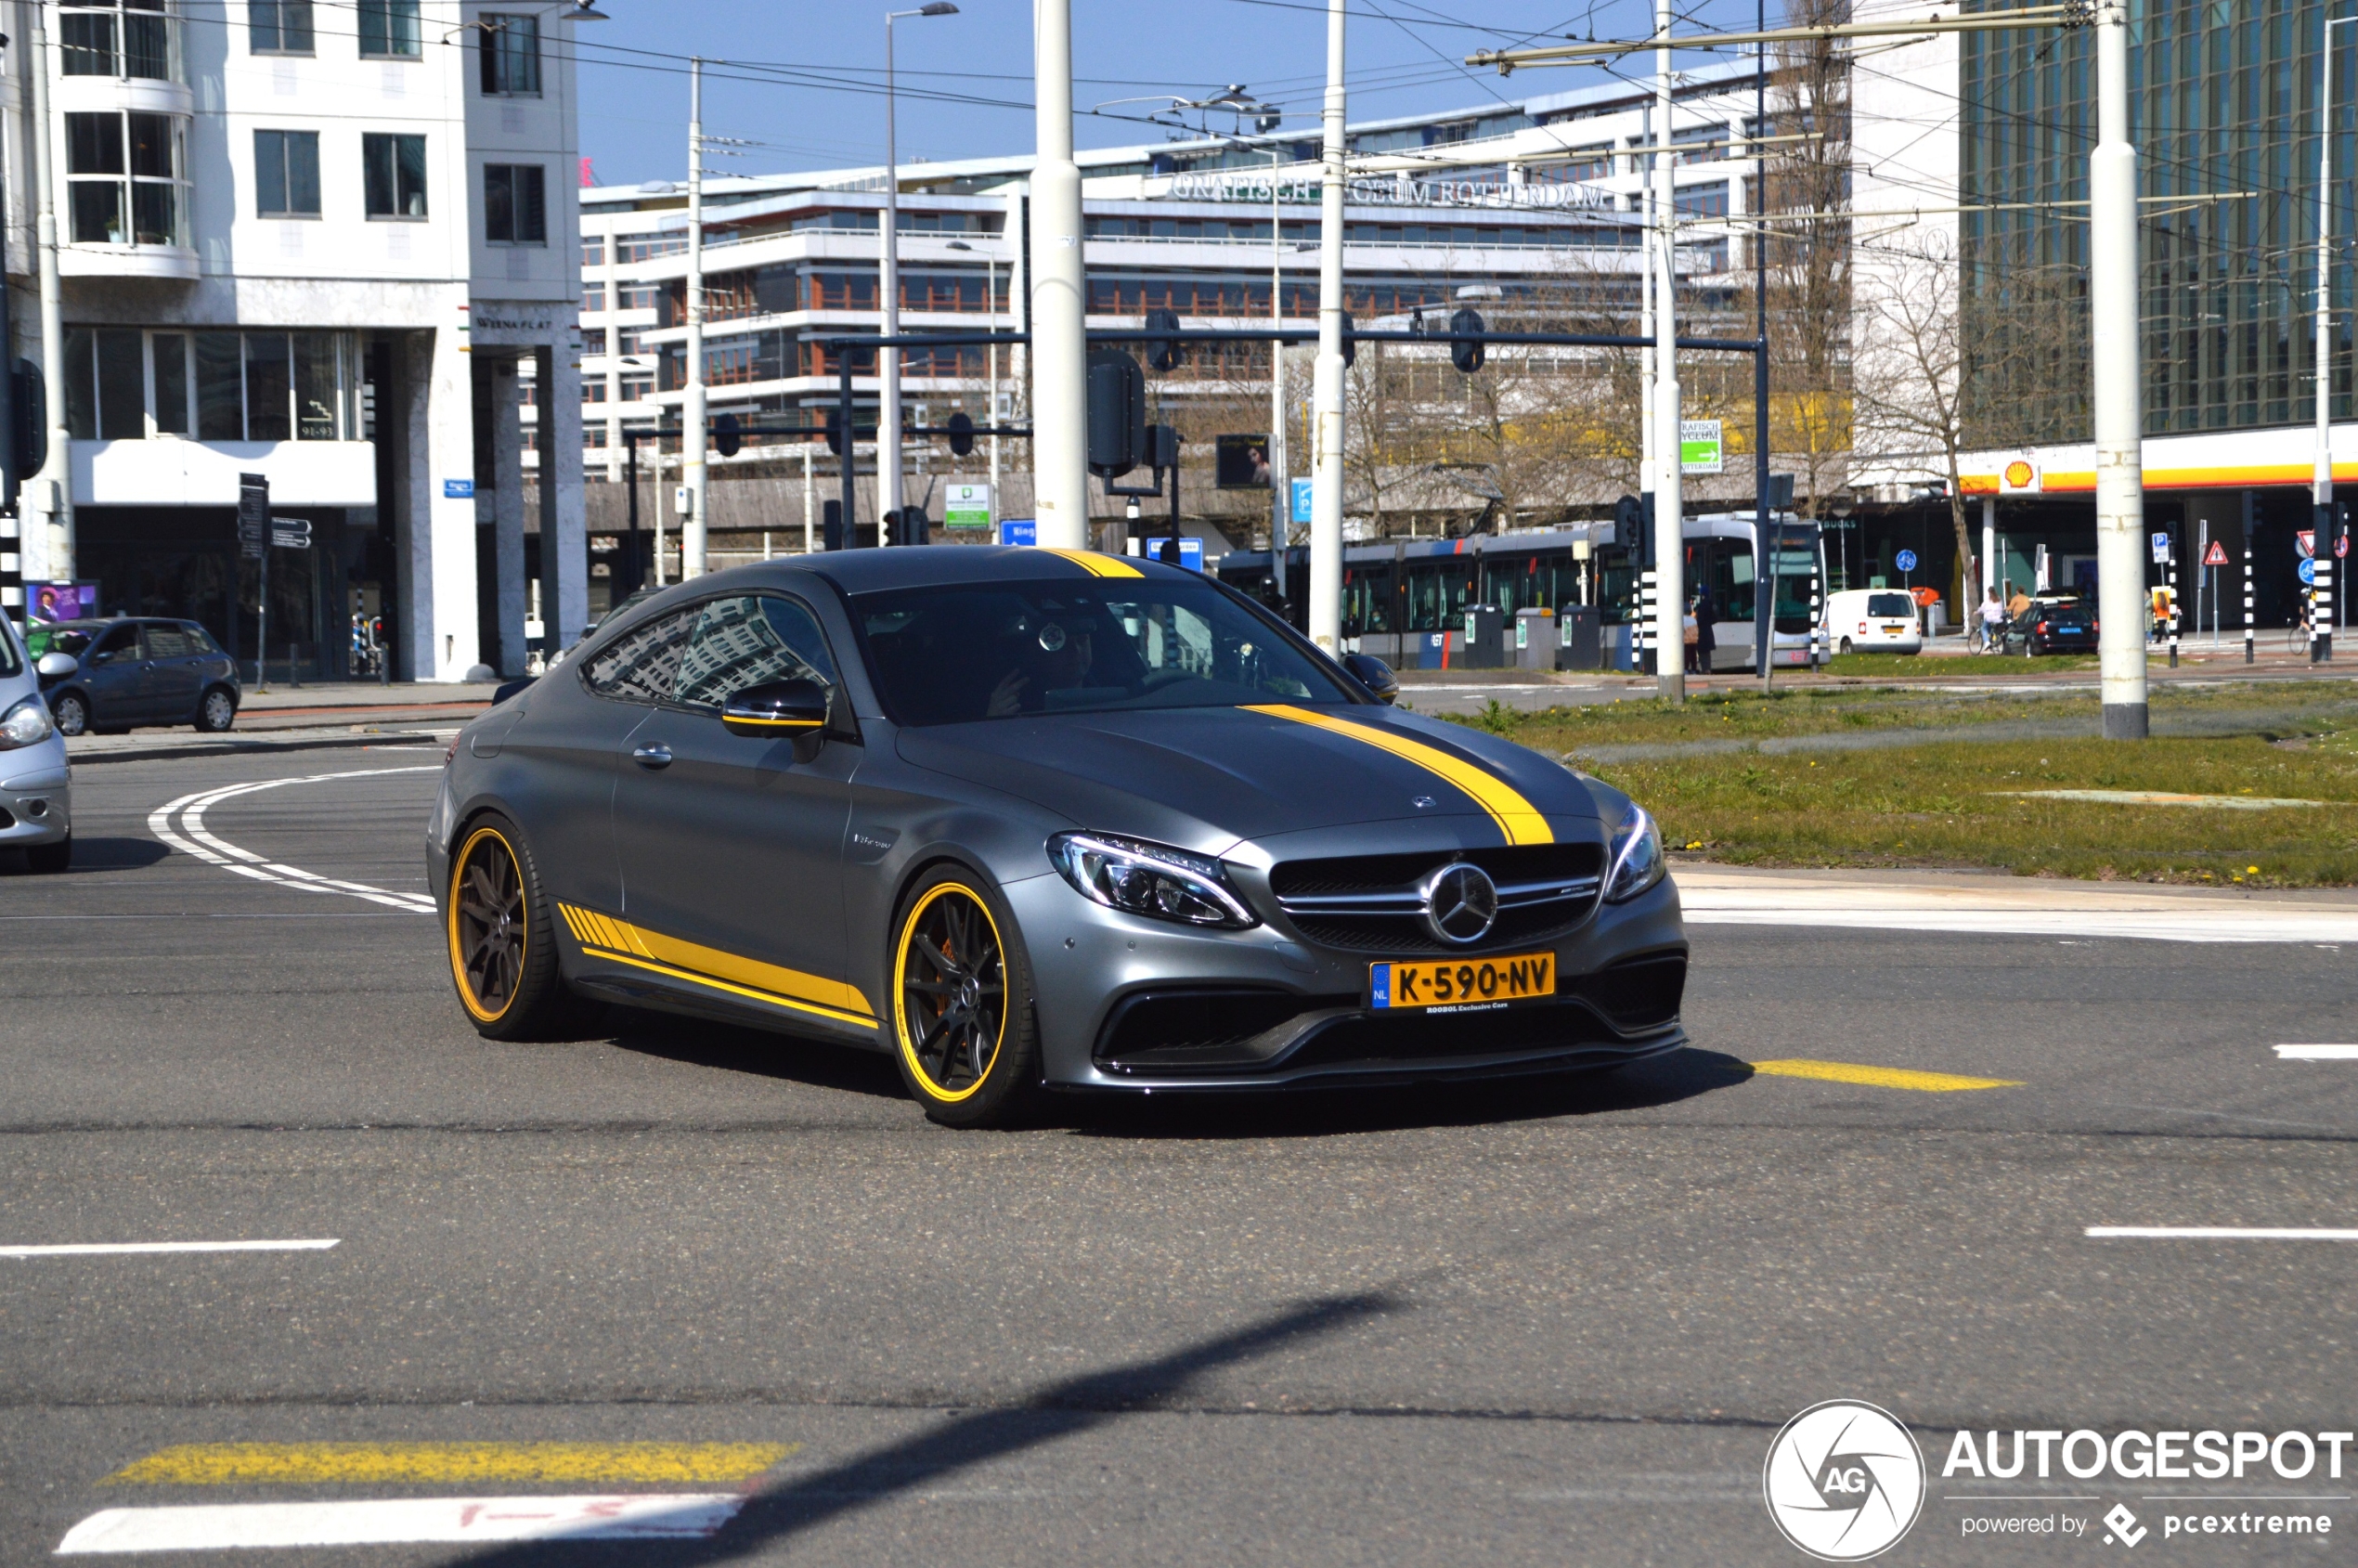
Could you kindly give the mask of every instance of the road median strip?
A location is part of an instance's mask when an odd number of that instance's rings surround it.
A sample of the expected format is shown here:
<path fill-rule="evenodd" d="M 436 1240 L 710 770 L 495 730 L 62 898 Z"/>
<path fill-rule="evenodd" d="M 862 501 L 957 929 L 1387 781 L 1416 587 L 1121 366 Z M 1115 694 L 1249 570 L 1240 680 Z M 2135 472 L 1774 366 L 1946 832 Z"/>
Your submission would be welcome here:
<path fill-rule="evenodd" d="M 1757 1074 L 1924 1092 L 1941 1093 L 2023 1086 L 2022 1082 L 1801 1058 L 1752 1062 L 1749 1067 Z"/>

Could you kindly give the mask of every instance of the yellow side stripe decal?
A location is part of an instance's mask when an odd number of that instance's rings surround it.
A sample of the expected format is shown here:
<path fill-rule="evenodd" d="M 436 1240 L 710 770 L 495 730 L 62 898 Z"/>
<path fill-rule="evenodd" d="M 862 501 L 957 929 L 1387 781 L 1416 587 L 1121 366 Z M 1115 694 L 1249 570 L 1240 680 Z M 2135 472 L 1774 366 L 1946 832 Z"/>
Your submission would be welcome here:
<path fill-rule="evenodd" d="M 630 965 L 710 986 L 765 1002 L 873 1028 L 877 1022 L 865 996 L 853 986 L 666 936 L 595 912 L 560 903 L 558 909 L 583 949 Z"/>
<path fill-rule="evenodd" d="M 105 1478 L 105 1483 L 186 1485 L 255 1484 L 467 1484 L 494 1482 L 683 1484 L 724 1484 L 749 1481 L 797 1451 L 800 1444 L 628 1442 L 606 1444 L 542 1442 L 369 1443 L 195 1443 L 166 1447 Z"/>
<path fill-rule="evenodd" d="M 1373 727 L 1336 719 L 1304 708 L 1285 705 L 1249 705 L 1246 710 L 1302 723 L 1362 742 L 1390 753 L 1432 772 L 1474 800 L 1487 812 L 1509 845 L 1536 845 L 1555 842 L 1551 830 L 1540 811 L 1505 782 L 1440 749 Z"/>
<path fill-rule="evenodd" d="M 1044 552 L 1070 561 L 1095 576 L 1101 577 L 1142 577 L 1144 573 L 1122 558 L 1092 551 L 1052 548 L 1045 548 Z"/>

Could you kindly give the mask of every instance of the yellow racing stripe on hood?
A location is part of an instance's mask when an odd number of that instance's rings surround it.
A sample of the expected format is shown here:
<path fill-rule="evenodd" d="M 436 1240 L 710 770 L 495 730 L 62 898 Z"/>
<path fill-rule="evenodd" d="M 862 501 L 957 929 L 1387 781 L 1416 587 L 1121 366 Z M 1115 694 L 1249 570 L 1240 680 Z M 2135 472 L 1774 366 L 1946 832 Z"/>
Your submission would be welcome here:
<path fill-rule="evenodd" d="M 1554 843 L 1552 832 L 1540 811 L 1507 783 L 1470 763 L 1432 745 L 1374 727 L 1340 719 L 1302 707 L 1287 705 L 1248 705 L 1245 710 L 1300 722 L 1351 738 L 1392 754 L 1430 771 L 1474 800 L 1492 818 L 1509 846 Z"/>
<path fill-rule="evenodd" d="M 1043 547 L 1043 552 L 1065 559 L 1080 566 L 1095 577 L 1136 578 L 1143 577 L 1143 573 L 1125 559 L 1094 551 Z"/>

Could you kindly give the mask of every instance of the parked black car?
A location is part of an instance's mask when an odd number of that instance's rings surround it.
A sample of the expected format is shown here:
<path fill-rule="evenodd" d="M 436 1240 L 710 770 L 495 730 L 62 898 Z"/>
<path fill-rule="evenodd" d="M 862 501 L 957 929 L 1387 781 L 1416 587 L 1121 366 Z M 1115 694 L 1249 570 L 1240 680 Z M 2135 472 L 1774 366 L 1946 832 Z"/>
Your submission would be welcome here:
<path fill-rule="evenodd" d="M 202 732 L 218 732 L 231 729 L 242 694 L 236 666 L 201 626 L 189 620 L 126 618 L 32 624 L 26 632 L 27 647 L 35 660 L 51 652 L 70 654 L 79 666 L 72 674 L 44 682 L 44 691 L 58 731 L 65 735 L 124 731 L 136 725 L 191 725 Z"/>
<path fill-rule="evenodd" d="M 2092 605 L 2079 597 L 2054 596 L 2037 599 L 2005 626 L 2003 653 L 2021 653 L 2026 656 L 2062 653 L 2095 653 L 2098 649 L 2098 625 Z"/>

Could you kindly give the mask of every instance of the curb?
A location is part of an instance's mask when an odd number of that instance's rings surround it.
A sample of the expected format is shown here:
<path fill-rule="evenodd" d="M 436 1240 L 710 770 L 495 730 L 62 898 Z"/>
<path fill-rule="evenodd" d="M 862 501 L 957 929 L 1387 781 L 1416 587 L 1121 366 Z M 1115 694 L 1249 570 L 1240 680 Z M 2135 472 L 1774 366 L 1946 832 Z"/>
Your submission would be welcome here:
<path fill-rule="evenodd" d="M 253 740 L 132 747 L 69 755 L 69 767 L 79 768 L 112 763 L 272 754 L 304 750 L 361 748 L 395 741 L 430 741 L 441 738 L 430 731 L 390 731 L 378 732 L 304 737 L 283 740 Z"/>

